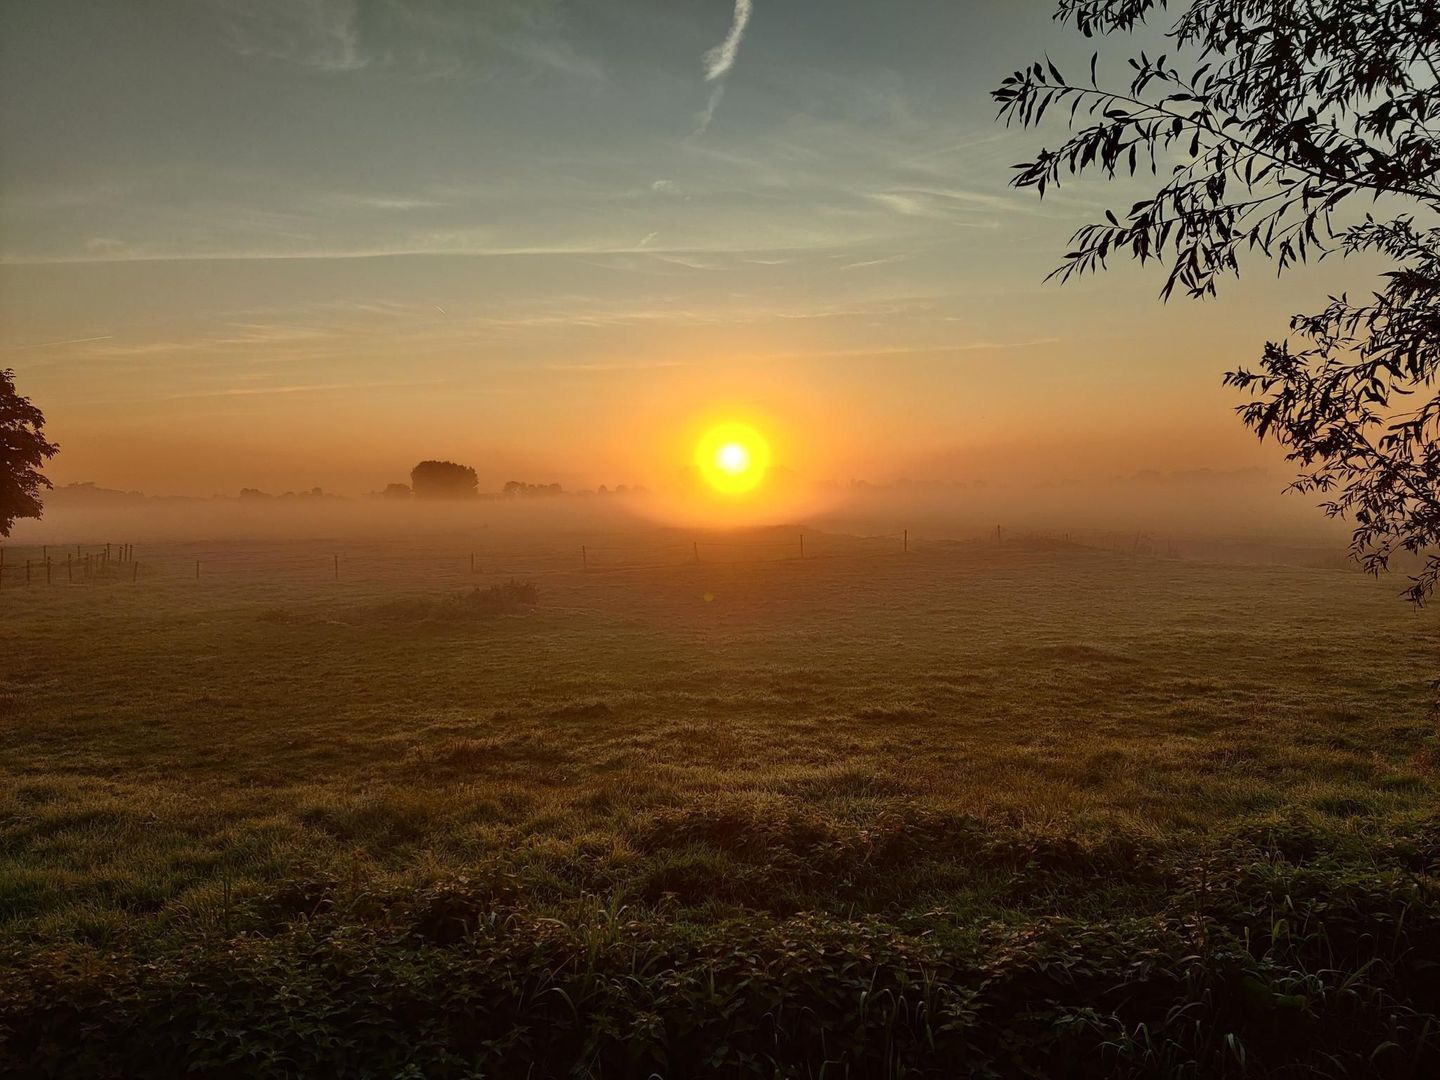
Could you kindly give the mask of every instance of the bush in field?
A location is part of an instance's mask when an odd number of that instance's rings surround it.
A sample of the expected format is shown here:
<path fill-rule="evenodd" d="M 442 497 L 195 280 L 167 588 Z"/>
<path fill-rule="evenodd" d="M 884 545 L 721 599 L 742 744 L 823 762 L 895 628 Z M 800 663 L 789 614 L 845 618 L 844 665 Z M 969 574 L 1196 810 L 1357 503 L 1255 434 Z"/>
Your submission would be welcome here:
<path fill-rule="evenodd" d="M 505 583 L 450 595 L 436 599 L 397 600 L 381 605 L 375 611 L 381 621 L 402 622 L 458 622 L 524 613 L 536 605 L 539 593 L 533 583 L 512 580 Z"/>

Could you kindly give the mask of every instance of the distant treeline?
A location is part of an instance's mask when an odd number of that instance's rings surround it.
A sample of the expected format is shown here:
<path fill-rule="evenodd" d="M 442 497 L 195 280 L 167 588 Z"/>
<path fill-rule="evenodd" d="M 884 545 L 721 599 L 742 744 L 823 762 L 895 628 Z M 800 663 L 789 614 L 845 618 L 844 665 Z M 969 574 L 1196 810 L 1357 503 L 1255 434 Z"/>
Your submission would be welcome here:
<path fill-rule="evenodd" d="M 622 484 L 612 487 L 603 484 L 594 489 L 567 491 L 558 483 L 533 483 L 515 480 L 508 481 L 496 492 L 481 492 L 473 469 L 447 462 L 423 462 L 422 466 L 450 466 L 439 470 L 412 470 L 411 483 L 390 483 L 383 489 L 360 496 L 363 500 L 448 499 L 505 499 L 568 496 L 648 495 L 648 489 L 642 486 Z M 47 500 L 49 504 L 60 506 L 116 505 L 159 502 L 176 503 L 226 502 L 235 499 L 248 502 L 299 503 L 309 504 L 354 501 L 347 497 L 315 487 L 309 490 L 274 493 L 253 487 L 242 487 L 237 496 L 155 496 L 136 490 L 124 490 L 102 487 L 93 482 L 77 482 L 56 488 Z"/>
<path fill-rule="evenodd" d="M 518 498 L 554 497 L 567 494 L 559 482 L 535 483 L 509 479 L 496 494 L 482 494 L 479 490 L 478 477 L 473 467 L 449 461 L 428 460 L 420 462 L 410 473 L 410 484 L 391 483 L 379 494 L 386 499 L 419 498 L 423 499 Z M 594 491 L 585 490 L 574 494 L 618 494 L 643 493 L 645 489 L 621 484 L 612 490 L 603 484 Z"/>

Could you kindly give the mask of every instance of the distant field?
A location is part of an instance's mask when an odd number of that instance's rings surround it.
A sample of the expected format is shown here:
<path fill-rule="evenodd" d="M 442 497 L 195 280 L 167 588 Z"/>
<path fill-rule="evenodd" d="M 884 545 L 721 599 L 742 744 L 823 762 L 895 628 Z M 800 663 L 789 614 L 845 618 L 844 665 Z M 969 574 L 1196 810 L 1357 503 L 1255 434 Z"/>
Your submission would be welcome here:
<path fill-rule="evenodd" d="M 987 545 L 810 535 L 802 562 L 793 531 L 704 546 L 662 532 L 617 551 L 565 542 L 474 544 L 462 540 L 156 545 L 91 584 L 0 590 L 0 965 L 0 1072 L 171 1076 L 182 1064 L 213 1074 L 526 1075 L 955 1075 L 1278 1075 L 1295 1060 L 1320 1074 L 1419 1076 L 1440 1065 L 1440 899 L 1431 876 L 1440 854 L 1440 778 L 1430 709 L 1438 624 L 1395 599 L 1400 585 L 1341 570 L 1222 566 L 1054 544 Z M 537 594 L 478 602 L 471 592 L 517 578 Z"/>

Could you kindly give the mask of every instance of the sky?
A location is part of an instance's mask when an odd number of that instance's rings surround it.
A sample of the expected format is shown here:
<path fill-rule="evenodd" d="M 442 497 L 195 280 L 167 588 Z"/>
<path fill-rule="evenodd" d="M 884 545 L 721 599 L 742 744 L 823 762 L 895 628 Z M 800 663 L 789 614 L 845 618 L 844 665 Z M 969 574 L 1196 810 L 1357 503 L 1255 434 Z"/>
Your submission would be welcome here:
<path fill-rule="evenodd" d="M 739 418 L 765 428 L 778 463 L 816 481 L 1129 474 L 1141 469 L 1232 469 L 1285 467 L 1240 427 L 1219 377 L 1344 282 L 1330 264 L 1279 280 L 1261 265 L 1217 301 L 1159 303 L 1160 270 L 1125 267 L 1064 287 L 1043 282 L 1076 226 L 1133 200 L 1134 188 L 1086 181 L 1039 199 L 1007 188 L 1011 165 L 1061 137 L 999 127 L 988 91 L 1013 69 L 1043 55 L 1083 67 L 1089 45 L 1052 20 L 1046 0 L 147 0 L 144 5 L 52 0 L 0 5 L 0 363 L 45 412 L 61 448 L 51 478 L 185 495 L 313 488 L 356 494 L 402 480 L 422 457 L 471 463 L 487 488 L 511 479 L 579 485 L 664 482 L 685 464 L 695 432 L 712 419 Z"/>

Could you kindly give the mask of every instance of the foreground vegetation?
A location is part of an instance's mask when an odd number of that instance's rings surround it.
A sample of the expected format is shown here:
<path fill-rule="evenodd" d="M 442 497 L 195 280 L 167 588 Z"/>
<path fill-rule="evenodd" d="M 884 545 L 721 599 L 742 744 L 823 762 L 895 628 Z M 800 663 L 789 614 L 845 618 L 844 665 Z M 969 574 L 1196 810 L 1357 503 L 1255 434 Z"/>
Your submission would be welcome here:
<path fill-rule="evenodd" d="M 21 1075 L 821 1076 L 1431 1075 L 1440 1062 L 1437 763 L 1428 708 L 1435 624 L 1396 602 L 1393 588 L 1344 571 L 1209 566 L 1074 549 L 929 544 L 907 556 L 688 566 L 620 573 L 539 572 L 538 587 L 444 588 L 408 569 L 359 583 L 280 584 L 261 574 L 6 594 L 0 713 L 0 1069 Z M 256 566 L 293 555 L 256 549 Z"/>

